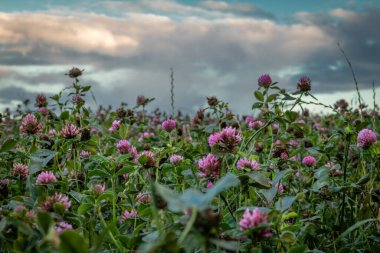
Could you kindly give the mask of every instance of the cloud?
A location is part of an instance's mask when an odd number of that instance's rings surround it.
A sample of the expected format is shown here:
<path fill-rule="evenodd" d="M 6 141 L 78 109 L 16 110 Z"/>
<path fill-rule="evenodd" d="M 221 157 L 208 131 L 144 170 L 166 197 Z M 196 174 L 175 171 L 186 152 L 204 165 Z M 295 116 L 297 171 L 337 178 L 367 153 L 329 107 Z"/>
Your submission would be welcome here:
<path fill-rule="evenodd" d="M 280 23 L 273 19 L 261 19 L 259 14 L 261 10 L 250 4 L 205 1 L 196 6 L 185 5 L 172 1 L 152 1 L 118 2 L 106 2 L 107 8 L 120 14 L 116 17 L 103 14 L 74 12 L 61 11 L 0 13 L 0 51 L 3 56 L 0 60 L 0 75 L 5 75 L 0 81 L 0 88 L 9 88 L 11 84 L 33 95 L 38 89 L 56 91 L 72 82 L 64 75 L 73 65 L 86 69 L 81 81 L 85 84 L 92 84 L 94 93 L 99 103 L 117 106 L 122 100 L 134 106 L 136 96 L 141 94 L 157 98 L 152 105 L 168 110 L 170 106 L 170 68 L 174 67 L 176 100 L 176 107 L 190 111 L 204 104 L 206 96 L 215 95 L 231 104 L 232 108 L 240 112 L 248 112 L 253 101 L 252 92 L 256 87 L 256 78 L 263 73 L 268 73 L 286 89 L 294 90 L 299 76 L 307 73 L 313 80 L 313 91 L 319 93 L 353 89 L 351 76 L 336 45 L 340 41 L 353 62 L 362 88 L 368 88 L 373 80 L 378 80 L 379 55 L 378 51 L 379 32 L 373 24 L 380 21 L 379 9 L 373 8 L 359 13 L 339 8 L 326 13 L 298 13 L 292 22 Z M 1 91 L 0 99 L 6 97 L 9 90 Z"/>
<path fill-rule="evenodd" d="M 246 3 L 235 3 L 231 4 L 223 1 L 203 1 L 199 3 L 199 6 L 203 7 L 210 10 L 214 10 L 222 12 L 235 14 L 240 15 L 245 15 L 254 17 L 271 19 L 275 19 L 275 17 L 272 13 L 262 9 L 252 4 Z"/>

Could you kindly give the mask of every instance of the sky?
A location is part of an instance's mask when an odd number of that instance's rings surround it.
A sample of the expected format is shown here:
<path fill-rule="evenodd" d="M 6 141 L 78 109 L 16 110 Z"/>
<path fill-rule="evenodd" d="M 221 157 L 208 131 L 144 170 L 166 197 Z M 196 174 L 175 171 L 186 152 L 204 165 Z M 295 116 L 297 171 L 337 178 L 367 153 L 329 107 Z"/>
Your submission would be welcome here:
<path fill-rule="evenodd" d="M 71 80 L 65 75 L 74 65 L 85 70 L 80 80 L 83 85 L 92 85 L 92 90 L 98 104 L 111 105 L 116 109 L 123 101 L 134 107 L 137 95 L 156 98 L 149 107 L 170 111 L 170 68 L 174 70 L 175 108 L 187 112 L 192 112 L 205 105 L 207 96 L 215 96 L 228 103 L 233 112 L 248 115 L 255 100 L 252 92 L 257 88 L 257 78 L 266 72 L 286 90 L 293 91 L 300 76 L 307 75 L 312 79 L 312 93 L 323 103 L 332 104 L 342 97 L 352 104 L 358 103 L 351 71 L 337 45 L 338 41 L 352 63 L 364 102 L 371 107 L 373 103 L 372 83 L 376 93 L 380 94 L 380 30 L 380 0 L 262 0 L 252 1 L 148 0 L 127 1 L 67 0 L 0 0 L 0 109 L 7 107 L 13 108 L 26 98 L 32 99 L 40 93 L 50 96 L 71 85 Z M 319 107 L 310 107 L 315 111 L 324 111 Z M 376 101 L 380 105 L 380 95 L 376 95 Z"/>

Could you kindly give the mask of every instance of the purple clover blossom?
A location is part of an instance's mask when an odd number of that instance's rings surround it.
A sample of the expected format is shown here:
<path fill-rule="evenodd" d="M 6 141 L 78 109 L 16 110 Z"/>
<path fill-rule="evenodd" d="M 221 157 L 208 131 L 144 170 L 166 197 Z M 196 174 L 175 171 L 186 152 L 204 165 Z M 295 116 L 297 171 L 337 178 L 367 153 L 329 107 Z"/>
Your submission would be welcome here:
<path fill-rule="evenodd" d="M 218 157 L 212 154 L 208 154 L 208 155 L 204 157 L 198 161 L 198 165 L 200 172 L 199 176 L 201 177 L 205 177 L 218 178 L 220 174 L 220 163 Z"/>
<path fill-rule="evenodd" d="M 265 88 L 270 88 L 268 87 L 272 84 L 272 80 L 269 74 L 265 74 L 261 75 L 258 79 L 258 85 Z"/>
<path fill-rule="evenodd" d="M 170 162 L 174 165 L 179 165 L 183 160 L 184 159 L 183 156 L 174 154 L 174 155 L 171 156 L 169 160 L 170 160 Z"/>
<path fill-rule="evenodd" d="M 312 156 L 307 156 L 303 158 L 302 163 L 303 164 L 309 167 L 315 167 L 317 163 L 316 159 Z"/>
<path fill-rule="evenodd" d="M 264 213 L 260 212 L 258 208 L 256 207 L 251 213 L 248 208 L 246 210 L 242 218 L 239 223 L 240 229 L 242 231 L 248 230 L 259 226 L 266 223 L 269 223 L 269 219 L 267 215 Z M 268 238 L 272 237 L 272 234 L 269 227 L 266 227 L 254 233 L 253 235 L 257 237 L 264 238 Z"/>
<path fill-rule="evenodd" d="M 253 159 L 251 160 L 247 158 L 240 158 L 237 163 L 237 168 L 240 170 L 247 169 L 254 170 L 258 170 L 260 169 L 260 165 L 257 161 Z"/>
<path fill-rule="evenodd" d="M 217 146 L 220 151 L 233 151 L 236 149 L 242 138 L 240 133 L 234 128 L 230 127 L 226 127 L 228 128 L 224 128 L 221 132 L 217 132 L 210 135 L 208 139 L 209 146 L 212 148 L 212 147 Z"/>
<path fill-rule="evenodd" d="M 168 119 L 164 121 L 163 120 L 162 127 L 165 131 L 170 132 L 175 129 L 176 125 L 176 124 L 175 120 L 169 119 Z"/>
<path fill-rule="evenodd" d="M 368 129 L 364 129 L 360 131 L 357 136 L 357 147 L 363 148 L 367 148 L 376 143 L 377 139 L 377 135 L 372 130 Z"/>
<path fill-rule="evenodd" d="M 36 180 L 36 184 L 52 184 L 57 182 L 57 180 L 53 172 L 49 171 L 43 171 L 38 175 Z"/>

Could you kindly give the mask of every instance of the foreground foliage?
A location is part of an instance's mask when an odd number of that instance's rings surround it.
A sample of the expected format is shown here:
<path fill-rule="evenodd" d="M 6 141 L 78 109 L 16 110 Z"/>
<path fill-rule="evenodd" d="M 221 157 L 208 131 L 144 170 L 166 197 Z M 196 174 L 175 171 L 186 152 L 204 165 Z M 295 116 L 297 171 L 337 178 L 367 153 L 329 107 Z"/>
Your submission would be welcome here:
<path fill-rule="evenodd" d="M 85 106 L 86 95 L 92 87 L 80 85 L 78 78 L 82 72 L 74 67 L 68 74 L 74 81 L 73 85 L 47 100 L 43 95 L 36 96 L 35 109 L 19 107 L 15 113 L 5 112 L 1 119 L 0 160 L 0 252 L 236 252 L 380 252 L 380 162 L 380 143 L 377 139 L 379 120 L 377 108 L 370 110 L 364 104 L 358 109 L 351 108 L 344 100 L 338 101 L 334 107 L 321 104 L 311 93 L 311 79 L 301 76 L 296 92 L 286 92 L 267 75 L 260 76 L 254 95 L 257 101 L 252 107 L 254 117 L 239 117 L 228 110 L 228 105 L 214 97 L 207 98 L 208 107 L 200 110 L 191 118 L 180 113 L 170 116 L 157 110 L 147 114 L 146 108 L 152 100 L 139 95 L 135 108 L 128 108 L 125 103 L 115 111 L 101 107 L 95 113 Z M 309 103 L 331 108 L 335 113 L 328 115 L 310 115 L 306 108 Z"/>

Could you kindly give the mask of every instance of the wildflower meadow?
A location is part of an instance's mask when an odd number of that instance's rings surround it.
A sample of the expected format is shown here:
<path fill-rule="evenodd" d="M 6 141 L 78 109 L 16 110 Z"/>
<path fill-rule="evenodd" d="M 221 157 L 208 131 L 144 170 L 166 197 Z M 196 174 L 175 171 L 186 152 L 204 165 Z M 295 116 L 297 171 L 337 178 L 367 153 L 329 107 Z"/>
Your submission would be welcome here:
<path fill-rule="evenodd" d="M 62 252 L 66 253 L 127 252 L 288 252 L 293 253 L 314 252 L 380 252 L 380 126 L 379 109 L 373 100 L 362 98 L 358 106 L 351 105 L 343 99 L 329 105 L 321 103 L 313 93 L 313 81 L 307 76 L 300 77 L 292 90 L 284 90 L 268 73 L 252 80 L 252 113 L 246 116 L 230 110 L 228 104 L 216 97 L 207 97 L 207 105 L 192 115 L 174 111 L 170 113 L 152 109 L 154 99 L 140 95 L 135 101 L 121 104 L 120 108 L 90 107 L 87 103 L 91 96 L 91 86 L 82 84 L 83 69 L 73 68 L 67 74 L 68 87 L 53 96 L 38 95 L 33 103 L 27 101 L 15 110 L 11 108 L 0 115 L 0 252 Z M 328 109 L 331 113 L 315 114 L 306 109 L 312 104 Z"/>

